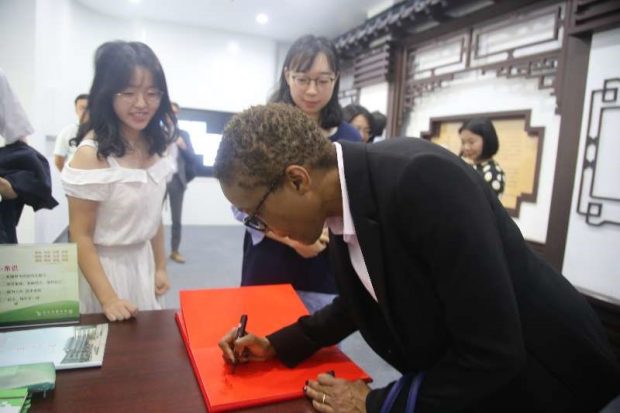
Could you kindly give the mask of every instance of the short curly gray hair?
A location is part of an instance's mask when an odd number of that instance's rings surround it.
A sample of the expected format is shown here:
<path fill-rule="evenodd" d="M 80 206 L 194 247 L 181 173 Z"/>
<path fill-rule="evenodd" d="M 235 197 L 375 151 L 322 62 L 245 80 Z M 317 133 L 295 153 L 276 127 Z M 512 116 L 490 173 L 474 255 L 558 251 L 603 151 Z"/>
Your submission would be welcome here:
<path fill-rule="evenodd" d="M 268 186 L 282 175 L 286 167 L 293 164 L 315 168 L 325 168 L 337 165 L 336 157 L 329 139 L 323 136 L 317 124 L 296 107 L 282 103 L 272 103 L 267 105 L 254 106 L 234 116 L 225 128 L 214 164 L 214 176 L 223 183 L 230 184 L 236 179 L 240 187 L 251 188 L 257 186 Z"/>

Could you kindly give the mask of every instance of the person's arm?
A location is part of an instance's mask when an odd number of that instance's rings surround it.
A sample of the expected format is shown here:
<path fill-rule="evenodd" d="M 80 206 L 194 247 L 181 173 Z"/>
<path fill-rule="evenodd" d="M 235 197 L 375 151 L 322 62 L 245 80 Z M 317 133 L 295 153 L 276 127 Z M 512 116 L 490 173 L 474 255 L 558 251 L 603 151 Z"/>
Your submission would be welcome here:
<path fill-rule="evenodd" d="M 68 196 L 70 223 L 70 229 L 71 239 L 77 244 L 78 252 L 78 263 L 83 274 L 101 305 L 104 313 L 110 321 L 118 321 L 128 319 L 135 315 L 137 308 L 133 303 L 118 297 L 107 277 L 97 254 L 93 241 L 93 237 L 96 221 L 98 202 Z"/>
<path fill-rule="evenodd" d="M 54 155 L 54 163 L 59 172 L 62 172 L 65 162 L 65 157 L 63 156 L 58 155 Z"/>
<path fill-rule="evenodd" d="M 176 142 L 181 151 L 182 155 L 186 156 L 189 160 L 194 160 L 195 152 L 191 140 L 189 133 L 187 131 L 179 129 L 179 135 Z"/>
<path fill-rule="evenodd" d="M 14 190 L 10 182 L 4 178 L 0 177 L 0 193 L 1 197 L 8 200 L 17 198 L 18 195 Z"/>
<path fill-rule="evenodd" d="M 137 307 L 129 301 L 118 297 L 107 276 L 99 259 L 93 240 L 96 223 L 97 211 L 99 202 L 91 200 L 68 196 L 70 230 L 71 240 L 77 244 L 78 252 L 78 263 L 83 274 L 101 305 L 103 312 L 110 321 L 119 321 L 131 318 L 137 313 Z M 72 163 L 76 169 L 94 169 L 108 166 L 105 162 L 98 160 L 95 148 L 85 147 L 77 151 Z"/>
<path fill-rule="evenodd" d="M 155 264 L 155 291 L 156 295 L 163 295 L 170 287 L 169 280 L 166 268 L 166 260 L 164 242 L 164 233 L 163 224 L 160 223 L 157 234 L 150 240 L 153 252 Z"/>
<path fill-rule="evenodd" d="M 53 152 L 54 154 L 54 163 L 57 168 L 61 173 L 65 164 L 67 155 L 68 155 L 70 147 L 70 140 L 74 138 L 77 134 L 78 126 L 73 124 L 67 126 L 60 131 L 56 138 Z"/>
<path fill-rule="evenodd" d="M 265 232 L 265 236 L 279 242 L 292 248 L 301 256 L 305 258 L 311 258 L 316 256 L 325 249 L 329 241 L 328 229 L 324 227 L 324 231 L 317 241 L 309 245 L 299 242 L 288 237 L 282 237 L 270 231 Z"/>
<path fill-rule="evenodd" d="M 261 337 L 250 333 L 240 338 L 236 337 L 237 326 L 230 330 L 218 343 L 225 359 L 229 362 L 234 362 L 241 354 L 241 362 L 256 361 L 263 361 L 276 357 L 289 367 L 293 367 L 312 355 L 321 348 L 335 344 L 339 342 L 355 331 L 356 327 L 348 314 L 347 306 L 341 301 L 340 297 L 336 297 L 332 303 L 310 316 L 299 317 L 298 321 L 265 337 Z"/>
<path fill-rule="evenodd" d="M 180 151 L 185 152 L 183 151 L 187 151 L 187 146 L 185 142 L 181 136 L 178 136 L 175 142 Z"/>
<path fill-rule="evenodd" d="M 301 318 L 297 323 L 267 337 L 260 337 L 249 332 L 240 338 L 238 334 L 238 327 L 233 328 L 220 340 L 218 344 L 226 361 L 230 364 L 265 361 L 276 357 L 282 360 L 287 360 L 292 363 L 284 363 L 291 367 L 297 364 L 290 359 L 290 350 L 299 354 L 295 346 L 302 343 L 283 343 L 283 338 L 298 334 L 302 331 L 295 328 L 300 322 L 305 323 Z M 333 371 L 325 374 L 319 374 L 316 380 L 309 379 L 303 389 L 305 394 L 312 402 L 317 411 L 365 412 L 365 402 L 370 389 L 368 385 L 362 380 L 351 380 L 335 378 Z M 275 347 L 270 341 L 275 339 Z M 323 327 L 324 331 L 329 331 L 328 328 Z M 302 357 L 307 358 L 311 353 Z M 316 347 L 316 342 L 311 344 Z M 307 319 L 311 317 L 303 317 Z"/>
<path fill-rule="evenodd" d="M 468 166 L 435 156 L 420 155 L 402 175 L 398 185 L 397 209 L 402 223 L 394 232 L 428 269 L 430 281 L 443 310 L 441 314 L 449 338 L 449 344 L 442 358 L 427 369 L 418 394 L 415 412 L 442 411 L 461 411 L 490 395 L 513 379 L 523 367 L 526 356 L 517 304 L 499 233 L 498 223 L 493 208 L 501 208 L 493 198 L 493 194 Z M 371 391 L 367 399 L 367 410 L 378 411 L 390 389 L 387 387 Z M 403 390 L 395 405 L 394 411 L 404 411 L 407 394 Z"/>
<path fill-rule="evenodd" d="M 331 303 L 310 316 L 302 316 L 297 322 L 290 325 L 268 335 L 267 338 L 273 347 L 278 359 L 288 366 L 293 367 L 312 355 L 321 348 L 336 344 L 357 330 L 357 326 L 349 315 L 350 307 L 342 297 L 338 296 Z"/>

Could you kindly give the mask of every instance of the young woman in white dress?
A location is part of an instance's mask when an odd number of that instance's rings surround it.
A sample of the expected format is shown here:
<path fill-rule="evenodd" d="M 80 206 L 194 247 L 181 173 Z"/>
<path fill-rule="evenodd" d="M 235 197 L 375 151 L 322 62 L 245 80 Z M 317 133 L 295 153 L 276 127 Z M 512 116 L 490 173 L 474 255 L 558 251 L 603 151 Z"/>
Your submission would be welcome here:
<path fill-rule="evenodd" d="M 174 122 L 163 69 L 156 56 L 148 46 L 139 42 L 114 41 L 105 43 L 98 48 L 95 55 L 95 75 L 91 88 L 88 108 L 89 120 L 81 127 L 75 140 L 78 146 L 75 156 L 62 172 L 63 185 L 68 196 L 71 240 L 77 243 L 80 271 L 80 309 L 82 313 L 103 312 L 110 321 L 126 320 L 134 316 L 138 310 L 160 309 L 162 305 L 161 296 L 169 289 L 161 217 L 167 177 L 174 172 L 174 166 L 164 154 L 172 133 L 168 126 Z"/>

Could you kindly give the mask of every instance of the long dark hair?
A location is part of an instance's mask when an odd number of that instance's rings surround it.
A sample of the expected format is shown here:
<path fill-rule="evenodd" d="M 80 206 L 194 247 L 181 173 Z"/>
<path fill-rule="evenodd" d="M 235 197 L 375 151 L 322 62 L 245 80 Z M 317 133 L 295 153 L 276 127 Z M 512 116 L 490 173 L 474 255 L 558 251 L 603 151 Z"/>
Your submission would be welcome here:
<path fill-rule="evenodd" d="M 483 143 L 483 148 L 480 156 L 480 160 L 486 160 L 492 158 L 497 152 L 499 148 L 499 142 L 496 131 L 491 121 L 487 118 L 474 118 L 465 122 L 459 130 L 460 134 L 463 130 L 467 130 L 477 135 L 481 136 Z"/>
<path fill-rule="evenodd" d="M 350 123 L 354 120 L 353 119 L 360 115 L 367 119 L 370 130 L 368 141 L 369 143 L 373 141 L 374 137 L 375 126 L 375 122 L 374 118 L 370 112 L 364 107 L 358 104 L 353 103 L 346 106 L 342 109 L 343 113 L 343 118 L 345 122 Z"/>
<path fill-rule="evenodd" d="M 158 109 L 144 130 L 144 135 L 148 145 L 150 156 L 157 153 L 161 156 L 164 152 L 173 134 L 171 129 L 176 122 L 170 103 L 165 75 L 157 57 L 151 49 L 146 44 L 139 42 L 114 41 L 105 43 L 98 47 L 95 54 L 95 74 L 89 95 L 88 110 L 89 118 L 80 128 L 74 141 L 76 145 L 92 130 L 98 143 L 98 156 L 105 157 L 112 155 L 122 157 L 127 152 L 127 143 L 121 135 L 119 121 L 113 109 L 113 101 L 115 94 L 125 89 L 129 84 L 136 67 L 140 66 L 150 71 L 153 77 L 155 87 L 163 93 Z"/>
<path fill-rule="evenodd" d="M 311 35 L 305 35 L 296 40 L 288 51 L 281 72 L 279 87 L 270 98 L 270 102 L 282 102 L 294 105 L 289 86 L 284 73 L 285 68 L 291 71 L 305 72 L 310 69 L 316 57 L 319 53 L 323 53 L 327 58 L 331 70 L 338 75 L 340 74 L 340 65 L 338 56 L 335 48 L 332 42 L 324 37 L 318 37 Z M 338 101 L 339 87 L 339 75 L 334 86 L 331 98 L 325 107 L 321 110 L 319 123 L 322 128 L 327 129 L 339 126 L 342 121 L 342 110 Z"/>

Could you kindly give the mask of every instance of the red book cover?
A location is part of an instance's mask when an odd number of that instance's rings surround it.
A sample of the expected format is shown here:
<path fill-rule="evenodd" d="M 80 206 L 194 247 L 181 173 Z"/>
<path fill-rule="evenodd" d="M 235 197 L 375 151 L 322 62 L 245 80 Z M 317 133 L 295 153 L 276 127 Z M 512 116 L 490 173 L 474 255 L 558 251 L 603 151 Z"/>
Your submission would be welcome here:
<path fill-rule="evenodd" d="M 276 360 L 239 364 L 233 375 L 230 365 L 225 363 L 217 342 L 239 322 L 241 314 L 248 314 L 247 331 L 263 336 L 294 322 L 308 312 L 291 285 L 276 285 L 185 291 L 180 292 L 180 310 L 176 318 L 209 412 L 217 412 L 270 403 L 303 397 L 303 387 L 307 379 L 315 379 L 318 374 L 333 370 L 338 378 L 370 380 L 369 376 L 336 347 L 324 348 L 292 370 Z"/>

